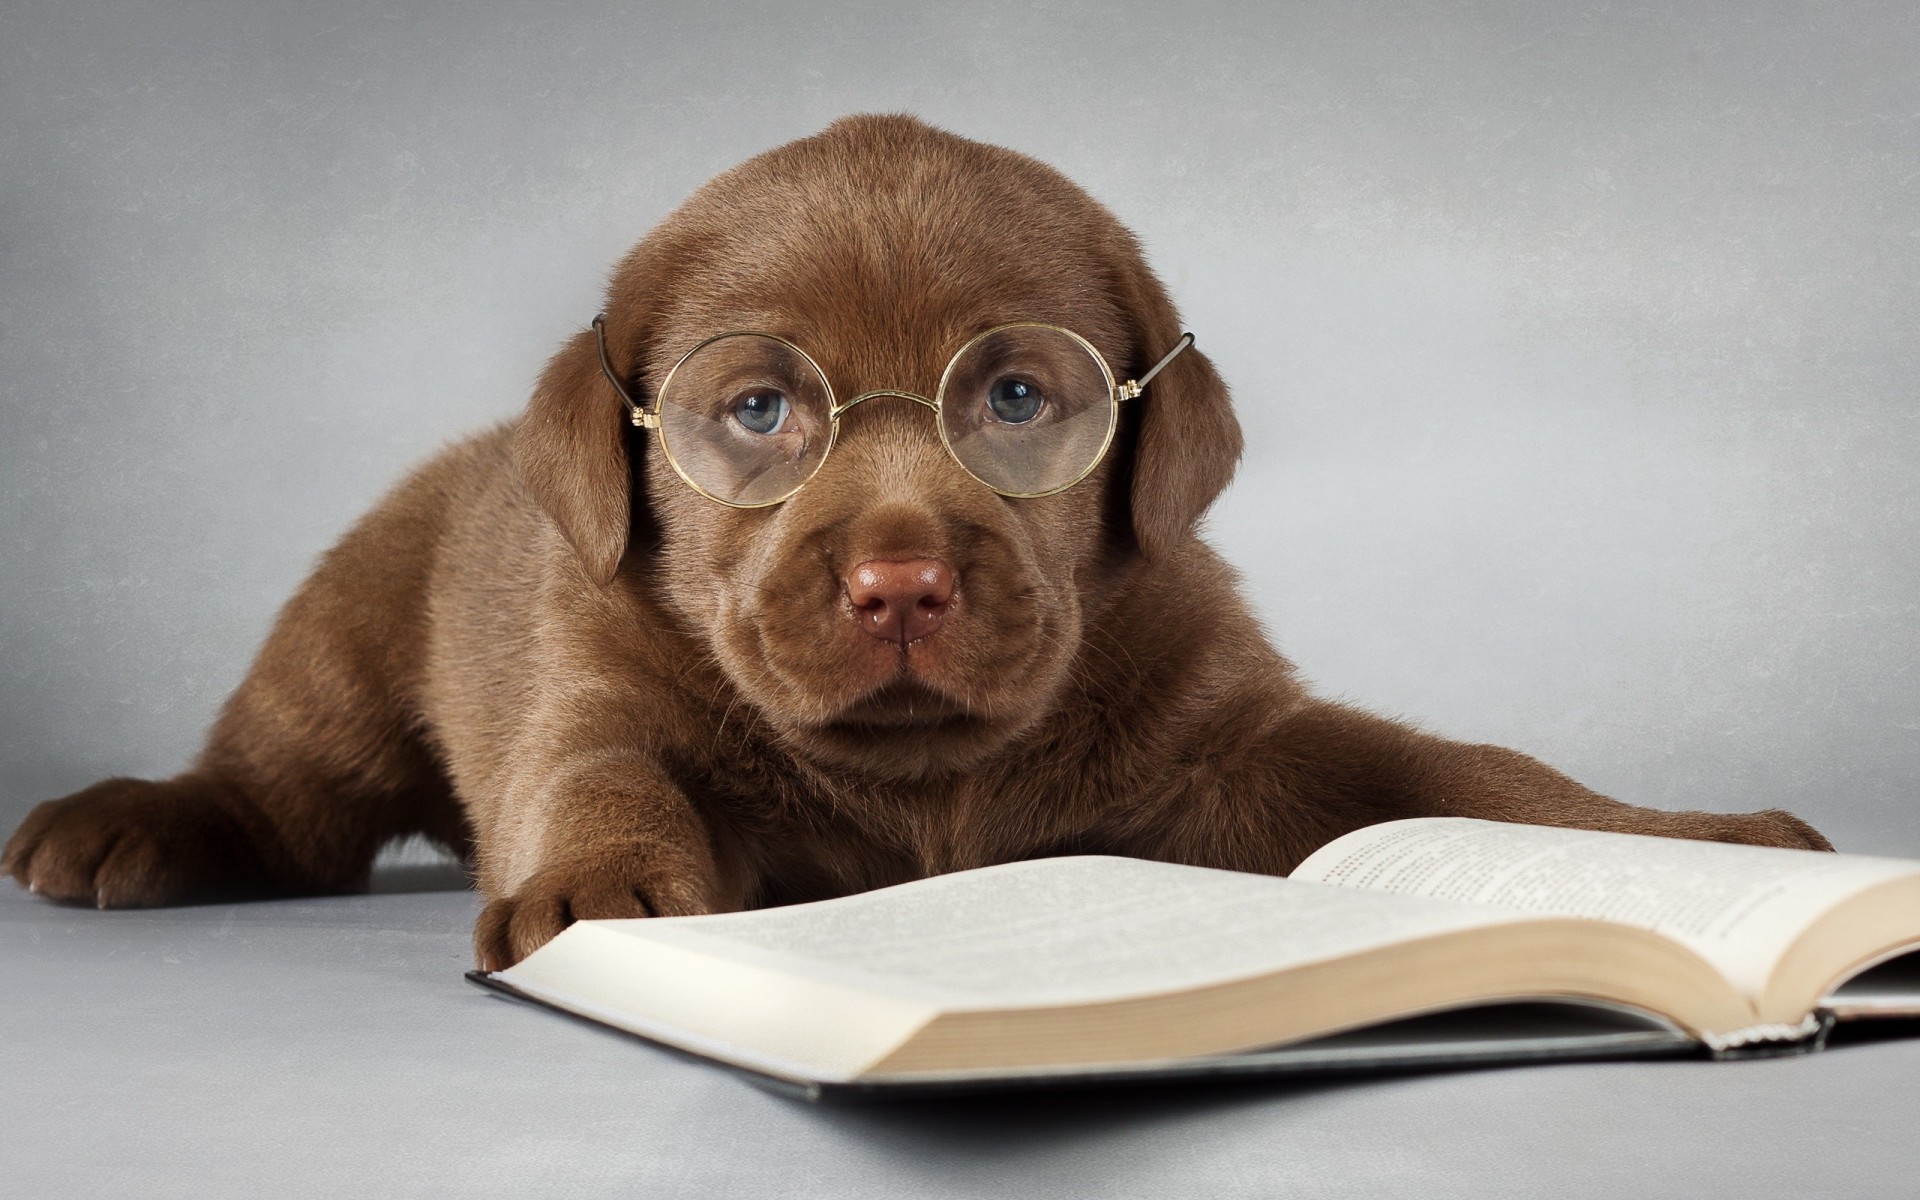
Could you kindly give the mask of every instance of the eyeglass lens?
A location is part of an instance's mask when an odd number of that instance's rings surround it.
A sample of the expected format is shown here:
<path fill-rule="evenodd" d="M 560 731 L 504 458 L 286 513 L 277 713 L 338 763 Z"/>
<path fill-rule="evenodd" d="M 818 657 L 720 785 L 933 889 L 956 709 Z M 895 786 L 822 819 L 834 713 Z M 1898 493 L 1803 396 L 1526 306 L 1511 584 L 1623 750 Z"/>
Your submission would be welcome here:
<path fill-rule="evenodd" d="M 748 506 L 769 504 L 790 496 L 816 471 L 833 437 L 830 391 L 819 371 L 801 354 L 777 338 L 743 332 L 723 336 L 703 345 L 679 364 L 660 391 L 659 427 L 669 458 L 686 479 L 704 493 L 726 503 Z"/>
<path fill-rule="evenodd" d="M 951 363 L 942 384 L 939 416 L 945 441 L 956 459 L 974 476 L 1004 495 L 1045 495 L 1069 486 L 1091 470 L 1108 444 L 1115 418 L 1111 381 L 1100 359 L 1080 341 L 1064 331 L 1042 326 L 1016 326 L 994 331 L 970 343 Z"/>

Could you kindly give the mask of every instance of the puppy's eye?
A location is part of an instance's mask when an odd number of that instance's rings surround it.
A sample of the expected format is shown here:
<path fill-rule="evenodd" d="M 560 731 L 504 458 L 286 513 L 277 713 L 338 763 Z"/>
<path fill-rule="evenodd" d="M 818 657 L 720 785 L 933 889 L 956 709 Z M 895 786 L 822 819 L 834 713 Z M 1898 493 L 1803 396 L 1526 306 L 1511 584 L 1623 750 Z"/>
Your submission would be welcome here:
<path fill-rule="evenodd" d="M 1023 424 L 1034 419 L 1042 409 L 1045 401 L 1044 395 L 1036 386 L 1016 377 L 1003 377 L 994 381 L 988 391 L 987 405 L 998 420 L 1006 424 Z"/>
<path fill-rule="evenodd" d="M 792 407 L 784 393 L 773 390 L 759 390 L 742 395 L 733 402 L 731 413 L 735 421 L 750 432 L 761 435 L 769 435 L 779 432 L 786 426 Z"/>

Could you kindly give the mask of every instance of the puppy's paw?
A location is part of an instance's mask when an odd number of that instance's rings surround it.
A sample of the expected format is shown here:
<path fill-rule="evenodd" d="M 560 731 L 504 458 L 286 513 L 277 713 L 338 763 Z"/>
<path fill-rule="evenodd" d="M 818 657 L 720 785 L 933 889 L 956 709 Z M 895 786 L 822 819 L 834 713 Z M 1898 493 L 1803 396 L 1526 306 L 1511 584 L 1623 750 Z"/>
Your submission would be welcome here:
<path fill-rule="evenodd" d="M 475 957 L 482 971 L 501 970 L 522 959 L 576 920 L 682 915 L 710 911 L 709 906 L 657 870 L 650 870 L 641 855 L 629 860 L 582 865 L 567 864 L 544 868 L 525 880 L 512 894 L 488 902 L 475 927 Z"/>
<path fill-rule="evenodd" d="M 1689 827 L 1676 832 L 1676 836 L 1703 840 L 1786 848 L 1832 851 L 1833 845 L 1809 824 L 1784 810 L 1771 809 L 1741 814 L 1688 813 L 1674 815 L 1690 819 Z"/>
<path fill-rule="evenodd" d="M 233 811 L 190 783 L 117 778 L 104 781 L 71 796 L 41 804 L 32 811 L 0 852 L 0 870 L 28 889 L 55 901 L 109 908 L 153 906 L 262 892 L 266 882 L 254 847 Z"/>
<path fill-rule="evenodd" d="M 1832 851 L 1834 844 L 1820 836 L 1820 832 L 1784 808 L 1767 808 L 1762 812 L 1660 812 L 1652 829 L 1621 829 L 1626 833 L 1654 833 L 1660 837 L 1687 837 L 1693 841 L 1728 841 L 1751 847 L 1783 847 L 1792 851 Z"/>

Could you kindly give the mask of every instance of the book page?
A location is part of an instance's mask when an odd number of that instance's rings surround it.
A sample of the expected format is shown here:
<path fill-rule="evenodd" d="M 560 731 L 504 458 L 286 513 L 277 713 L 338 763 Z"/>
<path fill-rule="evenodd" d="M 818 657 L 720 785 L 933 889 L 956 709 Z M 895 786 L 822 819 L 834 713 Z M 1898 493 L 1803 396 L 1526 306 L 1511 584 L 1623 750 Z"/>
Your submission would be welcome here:
<path fill-rule="evenodd" d="M 955 1008 L 1066 1004 L 1177 990 L 1232 980 L 1445 932 L 1525 920 L 1525 914 L 1302 883 L 1286 879 L 1120 858 L 1089 856 L 1028 861 L 933 878 L 829 901 L 734 914 L 595 923 L 691 950 Z"/>
<path fill-rule="evenodd" d="M 1649 928 L 1680 941 L 1714 964 L 1750 997 L 1758 997 L 1783 950 L 1811 923 L 1844 898 L 1892 878 L 1920 873 L 1919 862 L 1450 818 L 1421 818 L 1380 824 L 1353 832 L 1320 849 L 1297 868 L 1291 878 L 1359 889 L 1452 900 L 1534 913 L 1578 916 Z"/>

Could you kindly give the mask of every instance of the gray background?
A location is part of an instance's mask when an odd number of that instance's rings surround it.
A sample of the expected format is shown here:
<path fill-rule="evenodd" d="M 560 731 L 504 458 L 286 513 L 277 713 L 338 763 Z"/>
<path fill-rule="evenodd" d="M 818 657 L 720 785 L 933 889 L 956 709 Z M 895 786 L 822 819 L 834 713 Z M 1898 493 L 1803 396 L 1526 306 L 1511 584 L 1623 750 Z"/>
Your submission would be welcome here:
<path fill-rule="evenodd" d="M 1915 631 L 1920 243 L 1920 25 L 1909 1 L 1877 5 L 1314 5 L 1053 6 L 422 4 L 21 4 L 0 6 L 0 820 L 107 773 L 175 770 L 312 558 L 409 465 L 449 439 L 516 411 L 547 352 L 594 311 L 605 266 L 714 171 L 854 109 L 901 109 L 1056 162 L 1137 229 L 1238 396 L 1250 455 L 1211 524 L 1280 642 L 1325 689 L 1459 736 L 1520 745 L 1620 798 L 1665 806 L 1796 808 L 1852 849 L 1920 854 L 1910 795 L 1920 758 Z M 1090 1195 L 1892 1195 L 1911 1190 L 1913 1041 L 1766 1064 L 1575 1067 L 1347 1085 L 846 1112 L 797 1109 L 705 1067 L 488 999 L 458 981 L 477 901 L 456 891 L 98 915 L 53 907 L 0 887 L 0 1180 L 35 1194 L 359 1194 Z"/>
<path fill-rule="evenodd" d="M 1520 746 L 1619 798 L 1666 807 L 1795 808 L 1849 846 L 1920 852 L 1910 801 L 1920 755 L 1915 643 L 1920 243 L 1920 28 L 1910 4 L 1557 5 L 1193 4 L 1175 6 L 570 4 L 9 4 L 0 22 L 0 150 L 5 272 L 1 279 L 0 820 L 107 773 L 176 770 L 312 559 L 409 466 L 449 439 L 516 412 L 546 354 L 593 312 L 610 262 L 713 172 L 849 111 L 900 109 L 1055 162 L 1133 226 L 1236 392 L 1250 453 L 1211 525 L 1282 646 L 1323 689 L 1452 735 Z"/>

